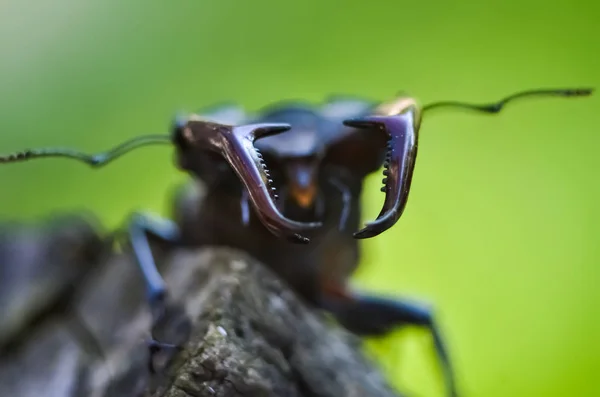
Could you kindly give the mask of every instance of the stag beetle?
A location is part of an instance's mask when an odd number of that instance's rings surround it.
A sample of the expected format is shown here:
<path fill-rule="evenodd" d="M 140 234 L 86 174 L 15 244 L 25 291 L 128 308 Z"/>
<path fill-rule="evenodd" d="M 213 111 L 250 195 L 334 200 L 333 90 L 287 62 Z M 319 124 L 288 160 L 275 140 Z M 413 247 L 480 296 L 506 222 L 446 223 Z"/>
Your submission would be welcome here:
<path fill-rule="evenodd" d="M 134 213 L 128 223 L 128 231 L 133 251 L 144 279 L 152 312 L 159 313 L 167 294 L 164 282 L 156 267 L 148 238 L 157 238 L 173 246 L 193 247 L 211 245 L 234 247 L 246 251 L 276 272 L 308 303 L 331 313 L 349 330 L 360 335 L 381 335 L 398 326 L 409 325 L 424 326 L 431 332 L 449 396 L 457 396 L 453 368 L 440 331 L 430 310 L 405 300 L 351 291 L 346 282 L 358 265 L 360 254 L 357 240 L 376 236 L 393 226 L 403 213 L 409 194 L 417 152 L 419 131 L 423 113 L 439 107 L 463 108 L 486 113 L 497 113 L 510 101 L 521 97 L 550 95 L 567 97 L 591 95 L 593 89 L 543 89 L 517 93 L 491 104 L 473 104 L 451 101 L 438 102 L 420 106 L 414 98 L 403 96 L 381 103 L 353 97 L 333 97 L 318 106 L 303 103 L 281 102 L 268 106 L 256 114 L 250 114 L 237 105 L 223 105 L 184 117 L 176 117 L 169 135 L 152 135 L 137 137 L 106 152 L 90 155 L 64 148 L 27 150 L 0 157 L 0 164 L 46 157 L 64 157 L 81 161 L 97 168 L 138 147 L 165 143 L 175 145 L 177 165 L 205 185 L 207 192 L 201 203 L 187 190 L 178 195 L 171 220 L 140 212 Z M 360 230 L 361 204 L 360 198 L 365 177 L 383 168 L 383 191 L 386 196 L 379 216 Z M 161 346 L 162 341 L 153 341 L 153 347 Z"/>

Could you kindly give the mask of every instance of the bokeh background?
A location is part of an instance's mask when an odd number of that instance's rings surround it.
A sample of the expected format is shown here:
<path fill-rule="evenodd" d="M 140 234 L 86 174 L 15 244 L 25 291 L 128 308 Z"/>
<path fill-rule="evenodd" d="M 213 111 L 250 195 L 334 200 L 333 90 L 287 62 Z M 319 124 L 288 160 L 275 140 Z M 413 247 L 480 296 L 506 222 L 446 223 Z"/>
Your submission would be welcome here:
<path fill-rule="evenodd" d="M 530 88 L 600 86 L 600 3 L 586 0 L 558 1 L 527 0 L 496 2 L 398 1 L 221 1 L 75 0 L 35 1 L 1 0 L 0 7 L 0 152 L 8 152 L 28 147 L 66 145 L 89 151 L 101 150 L 140 133 L 165 133 L 175 111 L 191 111 L 218 102 L 235 100 L 253 110 L 280 99 L 318 100 L 334 92 L 387 100 L 403 89 L 426 102 L 443 99 L 488 102 L 519 90 Z M 515 103 L 498 116 L 439 110 L 424 119 L 412 192 L 405 215 L 391 231 L 364 243 L 365 259 L 356 279 L 357 285 L 366 289 L 424 299 L 434 305 L 451 349 L 463 397 L 599 396 L 598 369 L 600 365 L 600 317 L 596 309 L 600 298 L 600 185 L 598 175 L 600 168 L 600 97 L 581 99 L 539 98 Z M 132 209 L 148 209 L 164 214 L 168 206 L 166 193 L 186 177 L 172 166 L 172 151 L 165 146 L 140 150 L 97 172 L 71 161 L 47 160 L 0 167 L 0 219 L 35 220 L 54 211 L 93 210 L 111 227 L 117 226 Z M 443 396 L 443 387 L 427 333 L 409 329 L 368 344 L 396 386 L 417 396 Z M 365 219 L 376 216 L 383 196 L 379 193 L 380 175 L 372 176 L 365 191 Z"/>

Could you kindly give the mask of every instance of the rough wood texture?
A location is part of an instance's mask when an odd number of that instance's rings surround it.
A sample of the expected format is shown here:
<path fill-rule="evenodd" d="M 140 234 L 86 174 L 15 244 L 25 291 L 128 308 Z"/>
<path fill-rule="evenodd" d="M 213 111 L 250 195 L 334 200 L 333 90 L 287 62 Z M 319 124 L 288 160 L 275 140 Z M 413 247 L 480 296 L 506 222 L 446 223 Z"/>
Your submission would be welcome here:
<path fill-rule="evenodd" d="M 150 317 L 139 272 L 129 253 L 102 255 L 106 247 L 95 235 L 95 227 L 89 218 L 65 217 L 40 225 L 6 225 L 0 229 L 0 396 L 25 397 L 128 396 L 324 396 L 397 396 L 378 371 L 361 353 L 359 340 L 330 323 L 324 316 L 306 308 L 286 287 L 265 268 L 240 252 L 213 248 L 159 255 L 160 266 L 171 291 L 169 309 L 153 331 L 153 336 L 163 342 L 183 345 L 181 353 L 165 350 L 153 358 L 160 374 L 151 377 L 148 368 L 149 351 L 144 342 L 150 338 Z"/>

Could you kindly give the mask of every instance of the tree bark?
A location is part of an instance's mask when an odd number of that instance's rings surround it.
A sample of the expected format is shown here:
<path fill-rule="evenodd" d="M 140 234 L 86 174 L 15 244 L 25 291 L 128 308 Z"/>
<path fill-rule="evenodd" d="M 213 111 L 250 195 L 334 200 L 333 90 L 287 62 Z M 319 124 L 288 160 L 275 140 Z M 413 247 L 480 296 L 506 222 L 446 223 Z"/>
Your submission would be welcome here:
<path fill-rule="evenodd" d="M 96 224 L 87 217 L 68 216 L 37 224 L 8 224 L 0 229 L 0 396 L 25 397 L 33 396 L 74 397 L 163 396 L 168 397 L 211 396 L 398 396 L 363 352 L 359 339 L 341 329 L 323 314 L 307 307 L 269 270 L 242 252 L 224 248 L 210 248 L 164 253 L 157 247 L 157 260 L 169 290 L 168 308 L 153 328 L 140 273 L 130 252 L 116 253 L 106 249 L 111 245 L 98 237 Z M 152 336 L 161 342 L 179 345 L 182 349 L 162 349 L 152 357 L 156 374 L 149 372 L 150 349 L 146 345 Z"/>

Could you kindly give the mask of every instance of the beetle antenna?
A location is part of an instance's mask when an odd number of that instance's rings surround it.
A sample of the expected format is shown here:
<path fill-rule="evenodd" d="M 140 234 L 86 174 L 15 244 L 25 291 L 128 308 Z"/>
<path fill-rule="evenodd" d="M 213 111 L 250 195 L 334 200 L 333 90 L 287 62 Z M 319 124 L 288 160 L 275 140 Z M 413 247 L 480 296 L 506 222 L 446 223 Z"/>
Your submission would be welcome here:
<path fill-rule="evenodd" d="M 73 149 L 65 148 L 51 148 L 29 149 L 14 153 L 0 156 L 0 164 L 29 160 L 37 158 L 56 157 L 61 157 L 73 159 L 83 162 L 93 167 L 100 167 L 133 150 L 143 146 L 168 143 L 172 143 L 171 136 L 167 135 L 147 135 L 137 137 L 123 143 L 107 151 L 90 155 Z"/>
<path fill-rule="evenodd" d="M 422 107 L 422 111 L 428 110 L 439 107 L 451 107 L 464 108 L 487 113 L 499 113 L 507 103 L 518 98 L 533 96 L 562 96 L 566 97 L 583 96 L 587 96 L 591 95 L 594 89 L 592 88 L 580 88 L 578 89 L 541 89 L 519 92 L 504 98 L 497 102 L 488 104 L 474 104 L 455 101 L 441 101 L 428 104 Z"/>

